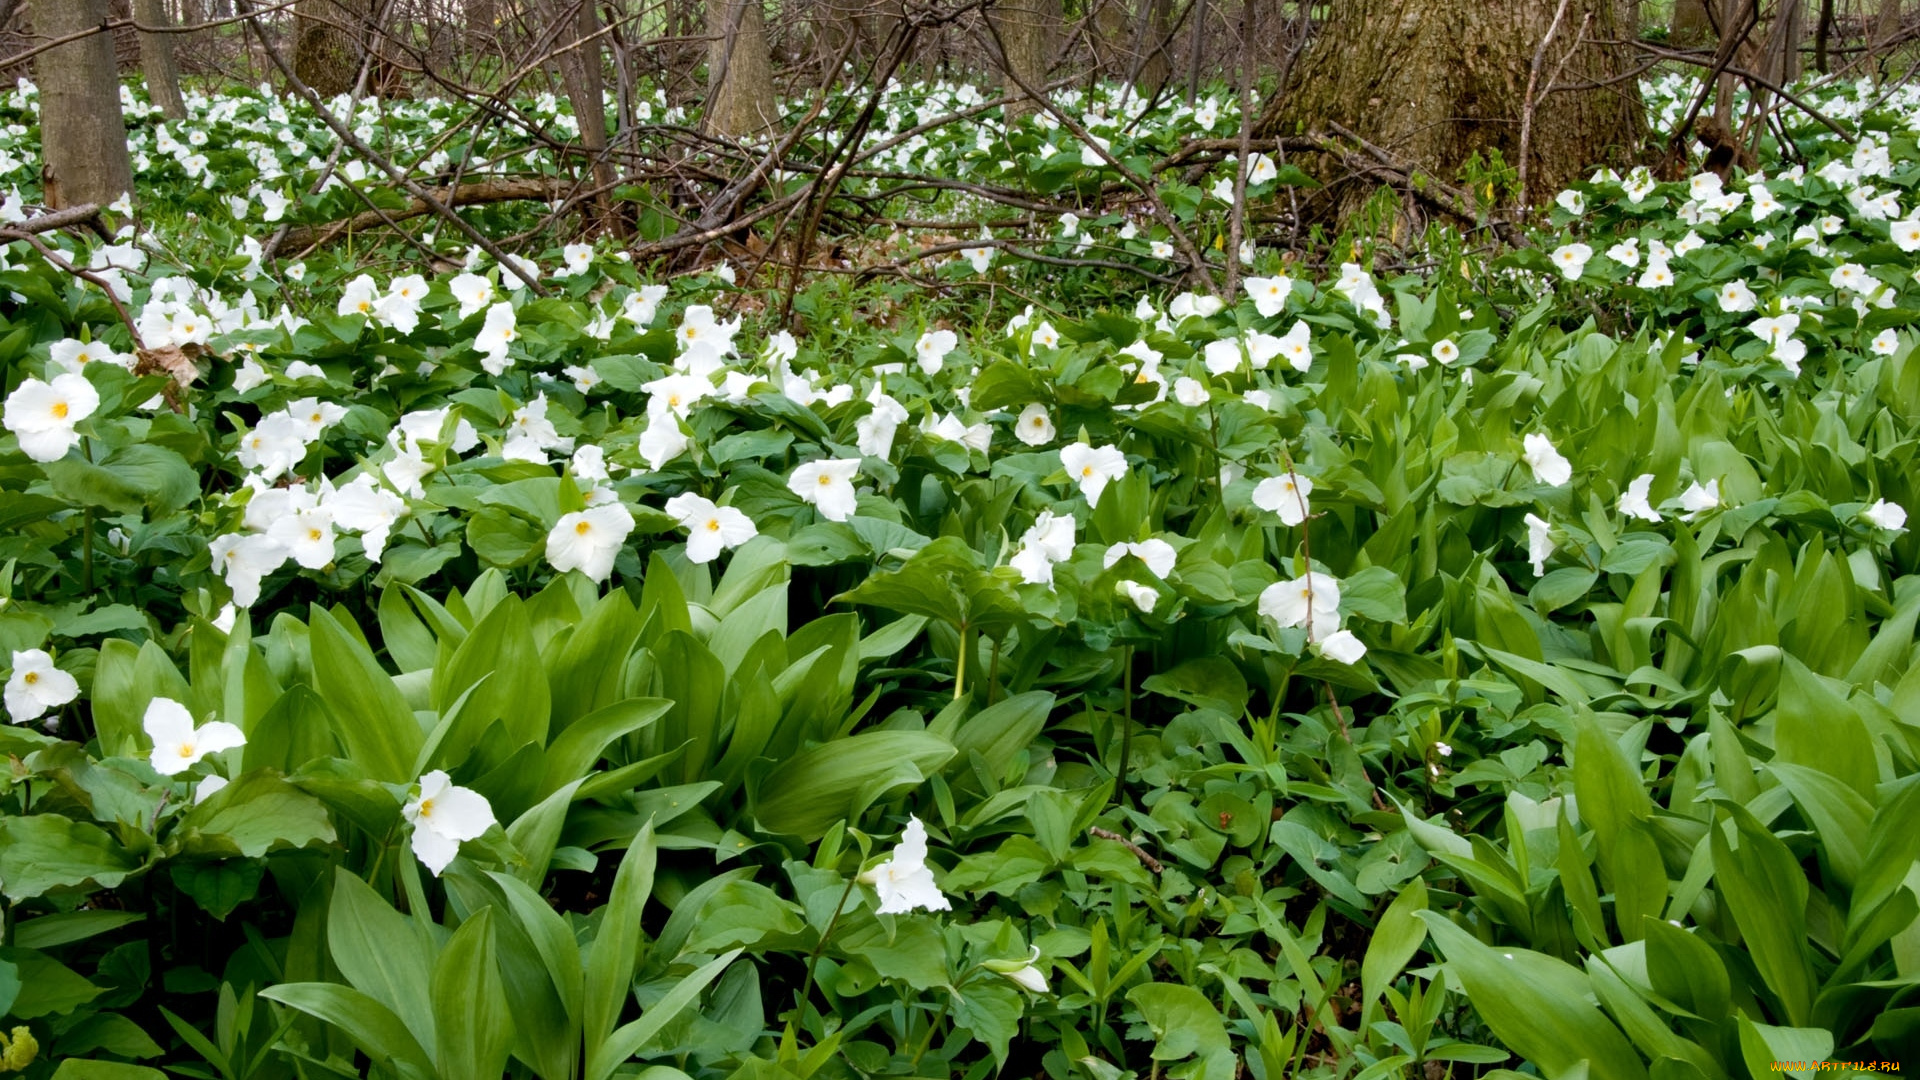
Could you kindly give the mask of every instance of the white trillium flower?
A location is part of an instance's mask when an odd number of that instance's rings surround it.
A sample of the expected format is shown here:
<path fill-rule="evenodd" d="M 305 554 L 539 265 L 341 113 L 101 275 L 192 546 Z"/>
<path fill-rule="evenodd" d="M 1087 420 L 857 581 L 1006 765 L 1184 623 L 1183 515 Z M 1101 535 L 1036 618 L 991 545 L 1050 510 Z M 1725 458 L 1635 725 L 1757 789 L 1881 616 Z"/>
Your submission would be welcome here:
<path fill-rule="evenodd" d="M 63 706 L 78 696 L 79 688 L 74 676 L 55 667 L 52 657 L 42 649 L 14 651 L 11 658 L 12 674 L 5 686 L 4 699 L 9 716 L 14 723 L 22 723 L 38 718 L 50 710 Z"/>
<path fill-rule="evenodd" d="M 1056 429 L 1044 405 L 1035 401 L 1025 407 L 1015 421 L 1014 434 L 1019 441 L 1028 446 L 1040 446 L 1052 441 L 1056 436 Z"/>
<path fill-rule="evenodd" d="M 1309 496 L 1314 488 L 1311 478 L 1290 472 L 1282 475 L 1267 478 L 1257 484 L 1252 496 L 1253 503 L 1257 508 L 1278 514 L 1284 526 L 1298 526 L 1310 515 Z"/>
<path fill-rule="evenodd" d="M 857 507 L 857 497 L 852 481 L 859 471 L 860 459 L 821 459 L 797 467 L 788 482 L 789 489 L 803 501 L 814 506 L 828 521 L 843 522 L 854 516 Z"/>
<path fill-rule="evenodd" d="M 1566 280 L 1572 281 L 1580 279 L 1593 254 L 1592 248 L 1588 245 L 1578 242 L 1560 246 L 1552 254 L 1553 262 Z"/>
<path fill-rule="evenodd" d="M 1679 497 L 1679 503 L 1685 519 L 1690 520 L 1704 511 L 1718 507 L 1720 503 L 1720 496 L 1717 477 L 1703 485 L 1697 481 L 1693 483 Z"/>
<path fill-rule="evenodd" d="M 69 373 L 57 375 L 49 382 L 27 378 L 6 398 L 1 424 L 17 437 L 22 451 L 38 463 L 60 460 L 80 439 L 74 425 L 90 416 L 99 407 L 100 397 L 84 376 Z"/>
<path fill-rule="evenodd" d="M 923 333 L 916 343 L 916 354 L 919 367 L 927 375 L 937 374 L 943 367 L 946 356 L 956 348 L 958 343 L 957 335 L 951 330 L 940 329 Z"/>
<path fill-rule="evenodd" d="M 1524 458 L 1538 482 L 1550 486 L 1559 486 L 1568 483 L 1572 475 L 1572 468 L 1567 459 L 1558 452 L 1546 434 L 1528 434 L 1523 440 Z"/>
<path fill-rule="evenodd" d="M 1338 631 L 1340 620 L 1339 612 L 1340 592 L 1338 583 L 1327 575 L 1311 571 L 1294 580 L 1278 582 L 1264 589 L 1258 598 L 1258 610 L 1261 616 L 1273 620 L 1280 628 L 1305 627 L 1313 640 L 1324 641 Z"/>
<path fill-rule="evenodd" d="M 697 494 L 684 493 L 668 500 L 664 510 L 688 531 L 687 556 L 691 563 L 703 564 L 713 561 L 722 551 L 737 547 L 758 535 L 756 526 L 745 513 L 733 507 L 722 507 Z"/>
<path fill-rule="evenodd" d="M 1119 543 L 1110 546 L 1103 554 L 1103 568 L 1111 569 L 1123 557 L 1130 555 L 1140 560 L 1155 576 L 1164 580 L 1175 569 L 1177 553 L 1171 544 L 1158 538 L 1150 538 L 1144 541 Z"/>
<path fill-rule="evenodd" d="M 1356 663 L 1365 656 L 1366 648 L 1363 642 L 1349 630 L 1341 629 L 1328 636 L 1318 644 L 1321 656 L 1339 663 L 1351 665 Z"/>
<path fill-rule="evenodd" d="M 1529 512 L 1524 518 L 1528 531 L 1528 558 L 1531 563 L 1536 576 L 1541 576 L 1545 573 L 1544 566 L 1545 560 L 1551 556 L 1556 549 L 1556 545 L 1551 535 L 1550 523 Z"/>
<path fill-rule="evenodd" d="M 548 534 L 546 546 L 546 559 L 559 573 L 578 569 L 596 583 L 603 582 L 611 573 L 615 559 L 635 524 L 632 514 L 620 502 L 610 502 L 563 515 Z"/>
<path fill-rule="evenodd" d="M 1159 594 L 1152 586 L 1128 579 L 1116 582 L 1116 592 L 1128 600 L 1142 613 L 1150 614 L 1156 606 Z"/>
<path fill-rule="evenodd" d="M 437 878 L 457 855 L 462 842 L 479 838 L 496 823 L 490 805 L 485 798 L 472 790 L 454 785 L 445 770 L 432 770 L 421 777 L 419 791 L 403 808 L 403 815 L 413 827 L 411 846 L 416 856 Z"/>
<path fill-rule="evenodd" d="M 171 776 L 186 771 L 208 754 L 220 752 L 246 744 L 245 736 L 236 725 L 222 721 L 211 721 L 196 728 L 191 714 L 185 706 L 168 698 L 156 697 L 149 703 L 143 718 L 143 728 L 153 743 L 150 759 L 152 767 L 161 774 Z"/>
<path fill-rule="evenodd" d="M 1206 384 L 1190 377 L 1183 376 L 1175 381 L 1172 392 L 1174 398 L 1181 405 L 1198 408 L 1207 404 L 1211 396 Z"/>
<path fill-rule="evenodd" d="M 1243 284 L 1257 311 L 1263 317 L 1277 316 L 1284 310 L 1292 288 L 1292 280 L 1283 274 L 1275 277 L 1251 277 L 1246 279 Z"/>
<path fill-rule="evenodd" d="M 1062 463 L 1070 479 L 1079 486 L 1090 507 L 1096 507 L 1100 497 L 1108 483 L 1122 479 L 1127 473 L 1126 457 L 1118 448 L 1110 446 L 1096 448 L 1082 443 L 1075 443 L 1060 450 Z"/>
<path fill-rule="evenodd" d="M 1661 520 L 1661 515 L 1649 503 L 1650 488 L 1655 478 L 1654 474 L 1648 473 L 1636 477 L 1622 494 L 1618 506 L 1620 511 L 1625 515 L 1642 520 L 1656 523 Z"/>
<path fill-rule="evenodd" d="M 1861 511 L 1861 516 L 1878 528 L 1894 531 L 1904 530 L 1907 518 L 1906 510 L 1899 505 L 1879 498 L 1870 506 Z M 15 654 L 17 667 L 19 654 Z M 11 697 L 8 705 L 11 709 Z M 8 691 L 11 693 L 11 683 Z"/>
<path fill-rule="evenodd" d="M 924 824 L 914 815 L 902 835 L 901 841 L 888 859 L 860 875 L 859 880 L 875 889 L 880 902 L 875 912 L 879 914 L 906 914 L 918 909 L 933 911 L 951 911 L 949 899 L 941 893 L 926 862 L 927 852 L 927 833 Z"/>

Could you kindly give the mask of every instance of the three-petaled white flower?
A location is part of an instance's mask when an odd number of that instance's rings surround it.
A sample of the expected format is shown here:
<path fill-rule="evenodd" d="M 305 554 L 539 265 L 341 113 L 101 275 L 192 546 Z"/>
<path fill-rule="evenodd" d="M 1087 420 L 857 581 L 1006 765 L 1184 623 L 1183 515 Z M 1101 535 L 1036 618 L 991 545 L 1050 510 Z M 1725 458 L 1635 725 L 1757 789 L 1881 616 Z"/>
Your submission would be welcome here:
<path fill-rule="evenodd" d="M 239 728 L 225 721 L 211 721 L 196 728 L 191 714 L 183 704 L 165 697 L 155 697 L 149 704 L 143 716 L 143 728 L 153 743 L 150 761 L 156 772 L 170 776 L 184 772 L 210 753 L 216 753 L 244 745 L 246 738 Z"/>
<path fill-rule="evenodd" d="M 806 463 L 795 469 L 788 482 L 788 488 L 804 502 L 815 506 L 819 513 L 829 521 L 844 522 L 853 516 L 857 508 L 857 496 L 852 483 L 860 468 L 860 459 L 823 459 Z"/>
<path fill-rule="evenodd" d="M 1083 443 L 1075 443 L 1061 449 L 1061 460 L 1070 479 L 1077 484 L 1091 507 L 1095 507 L 1108 483 L 1119 480 L 1127 474 L 1126 456 L 1115 446 L 1093 447 Z"/>
<path fill-rule="evenodd" d="M 914 815 L 910 820 L 890 858 L 860 875 L 859 880 L 875 889 L 880 901 L 875 911 L 879 914 L 905 914 L 917 909 L 932 911 L 951 911 L 950 901 L 940 891 L 926 862 L 927 850 L 927 833 L 924 824 Z"/>
<path fill-rule="evenodd" d="M 420 777 L 419 792 L 403 808 L 404 817 L 413 825 L 411 847 L 417 857 L 437 878 L 458 853 L 461 842 L 478 838 L 496 823 L 487 799 L 472 790 L 454 785 L 444 770 L 433 770 Z"/>
<path fill-rule="evenodd" d="M 1338 631 L 1340 619 L 1339 613 L 1340 591 L 1337 581 L 1324 574 L 1310 571 L 1300 577 L 1290 581 L 1277 582 L 1263 590 L 1258 600 L 1258 610 L 1262 616 L 1271 619 L 1281 628 L 1306 627 L 1311 638 L 1317 641 L 1325 641 Z"/>
<path fill-rule="evenodd" d="M 1056 437 L 1056 430 L 1045 406 L 1035 401 L 1024 408 L 1015 421 L 1014 432 L 1017 439 L 1025 445 L 1039 446 L 1051 441 Z"/>
<path fill-rule="evenodd" d="M 578 569 L 597 584 L 609 576 L 618 553 L 635 524 L 632 514 L 618 501 L 601 504 L 563 515 L 547 535 L 546 558 L 555 570 L 562 572 Z"/>
<path fill-rule="evenodd" d="M 78 696 L 79 688 L 74 676 L 55 667 L 51 656 L 42 649 L 13 651 L 11 664 L 13 671 L 4 689 L 5 706 L 11 719 L 17 724 L 38 718 L 51 709 L 64 705 Z"/>
<path fill-rule="evenodd" d="M 739 546 L 758 535 L 756 526 L 745 513 L 732 507 L 723 507 L 691 491 L 668 499 L 664 510 L 689 532 L 686 553 L 690 562 L 701 565 L 710 562 L 724 550 Z"/>
<path fill-rule="evenodd" d="M 1256 485 L 1252 497 L 1253 503 L 1257 508 L 1278 514 L 1284 526 L 1298 526 L 1310 515 L 1308 497 L 1313 489 L 1312 479 L 1290 471 L 1285 474 L 1265 479 Z"/>
<path fill-rule="evenodd" d="M 66 373 L 55 376 L 50 382 L 27 378 L 6 398 L 2 424 L 17 436 L 21 450 L 37 462 L 53 462 L 64 456 L 81 439 L 74 426 L 92 414 L 99 406 L 99 396 L 86 378 L 80 374 Z"/>
<path fill-rule="evenodd" d="M 1537 577 L 1545 574 L 1544 564 L 1557 548 L 1552 536 L 1550 524 L 1533 513 L 1528 513 L 1524 518 L 1528 531 L 1528 558 Z"/>
<path fill-rule="evenodd" d="M 1639 475 L 1630 484 L 1619 500 L 1619 509 L 1624 515 L 1655 523 L 1661 521 L 1661 515 L 1651 506 L 1649 498 L 1651 486 L 1655 478 L 1653 473 Z"/>
<path fill-rule="evenodd" d="M 1870 506 L 1861 511 L 1861 516 L 1878 528 L 1890 530 L 1903 530 L 1908 516 L 1902 506 L 1879 498 Z M 16 665 L 20 654 L 16 654 Z M 11 709 L 11 697 L 8 705 Z"/>
<path fill-rule="evenodd" d="M 951 330 L 939 329 L 923 333 L 916 343 L 917 364 L 926 375 L 936 374 L 943 368 L 945 357 L 957 347 L 958 342 L 957 335 Z"/>

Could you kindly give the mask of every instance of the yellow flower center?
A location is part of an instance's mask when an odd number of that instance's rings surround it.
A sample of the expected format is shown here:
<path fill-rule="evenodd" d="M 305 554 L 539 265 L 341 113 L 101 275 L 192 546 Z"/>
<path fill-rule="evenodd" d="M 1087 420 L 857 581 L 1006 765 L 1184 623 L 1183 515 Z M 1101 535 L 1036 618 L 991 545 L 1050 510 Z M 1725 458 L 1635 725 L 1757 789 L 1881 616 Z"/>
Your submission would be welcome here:
<path fill-rule="evenodd" d="M 713 532 L 718 532 L 722 526 L 717 518 L 712 518 L 707 521 L 705 526 L 708 531 Z"/>
<path fill-rule="evenodd" d="M 1091 478 L 1094 474 L 1094 470 L 1091 465 L 1083 466 L 1081 475 L 1084 477 Z"/>
<path fill-rule="evenodd" d="M 576 534 L 584 536 L 590 532 L 592 527 L 588 521 L 582 520 L 576 524 L 575 529 Z"/>
<path fill-rule="evenodd" d="M 323 535 L 320 529 L 309 528 L 308 533 L 309 541 L 316 542 L 321 540 Z"/>
<path fill-rule="evenodd" d="M 360 312 L 365 313 L 370 311 L 371 306 L 370 302 L 366 300 L 363 300 L 358 303 L 357 308 Z"/>
<path fill-rule="evenodd" d="M 189 741 L 181 744 L 177 751 L 178 756 L 183 759 L 189 759 L 193 757 L 195 748 L 193 743 Z"/>
<path fill-rule="evenodd" d="M 52 413 L 56 418 L 63 419 L 69 415 L 69 407 L 67 403 L 63 402 L 56 402 L 52 408 Z"/>
<path fill-rule="evenodd" d="M 418 810 L 418 816 L 422 818 L 430 818 L 432 814 L 434 802 L 432 799 L 423 799 L 420 804 Z"/>
<path fill-rule="evenodd" d="M 30 671 L 24 674 L 23 679 L 24 683 L 28 685 L 35 685 L 39 680 L 39 673 Z"/>
<path fill-rule="evenodd" d="M 832 479 L 831 474 L 821 474 L 818 479 L 817 483 L 821 486 L 830 486 Z"/>

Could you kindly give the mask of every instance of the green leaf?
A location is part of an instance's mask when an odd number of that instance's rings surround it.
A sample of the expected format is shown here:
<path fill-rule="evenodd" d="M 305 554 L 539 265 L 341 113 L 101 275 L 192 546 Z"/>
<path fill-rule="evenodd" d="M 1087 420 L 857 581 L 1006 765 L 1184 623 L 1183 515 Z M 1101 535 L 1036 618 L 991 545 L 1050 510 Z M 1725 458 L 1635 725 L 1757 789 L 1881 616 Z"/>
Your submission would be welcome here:
<path fill-rule="evenodd" d="M 1132 988 L 1125 996 L 1137 1007 L 1156 1040 L 1151 1059 L 1158 1062 L 1177 1061 L 1193 1057 L 1198 1067 L 1185 1074 L 1192 1080 L 1232 1080 L 1235 1072 L 1235 1061 L 1223 1019 L 1211 1002 L 1194 987 L 1173 983 L 1146 983 Z"/>
<path fill-rule="evenodd" d="M 1823 856 L 1840 884 L 1850 890 L 1863 871 L 1865 857 L 1863 846 L 1868 840 L 1875 807 L 1853 789 L 1834 777 L 1807 767 L 1776 761 L 1767 768 L 1793 796 L 1795 802 L 1821 838 Z"/>
<path fill-rule="evenodd" d="M 1862 798 L 1871 801 L 1880 776 L 1872 738 L 1862 718 L 1845 697 L 1844 685 L 1816 674 L 1789 654 L 1784 658 L 1778 703 L 1773 714 L 1773 741 L 1776 761 L 1801 765 L 1823 772 L 1852 788 Z"/>
<path fill-rule="evenodd" d="M 1790 1022 L 1797 1026 L 1809 1018 L 1817 982 L 1809 955 L 1805 914 L 1809 885 L 1793 852 L 1741 806 L 1725 806 L 1730 822 L 1715 822 L 1709 830 L 1715 880 L 1722 902 L 1730 913 L 1764 982 L 1777 996 Z M 1734 836 L 1727 836 L 1731 824 Z"/>
<path fill-rule="evenodd" d="M 428 1056 L 406 1026 L 382 1003 L 354 988 L 325 983 L 291 983 L 278 985 L 259 991 L 259 996 L 283 1004 L 326 1022 L 341 1030 L 379 1067 L 397 1070 L 405 1080 L 432 1080 L 437 1075 Z"/>
<path fill-rule="evenodd" d="M 1426 938 L 1425 925 L 1416 916 L 1428 906 L 1428 891 L 1423 880 L 1416 878 L 1398 894 L 1383 914 L 1368 943 L 1362 966 L 1363 997 L 1367 1004 L 1377 1000 L 1382 990 L 1395 979 L 1419 950 Z"/>
<path fill-rule="evenodd" d="M 116 843 L 109 834 L 91 823 L 76 822 L 58 814 L 38 813 L 25 816 L 0 818 L 0 889 L 14 902 L 30 899 L 58 889 L 93 885 L 98 888 L 115 888 L 139 869 L 142 861 Z"/>
<path fill-rule="evenodd" d="M 264 863 L 255 859 L 234 859 L 215 861 L 176 859 L 169 864 L 169 874 L 176 887 L 189 896 L 207 913 L 222 922 L 238 905 L 256 896 L 265 868 Z"/>
<path fill-rule="evenodd" d="M 426 736 L 393 681 L 379 666 L 371 652 L 324 610 L 315 606 L 311 622 L 311 645 L 315 684 L 323 690 L 323 697 L 350 758 L 376 780 L 402 784 L 414 779 L 413 767 Z"/>
<path fill-rule="evenodd" d="M 198 475 L 190 464 L 175 451 L 148 443 L 138 443 L 114 449 L 96 465 L 74 454 L 43 466 L 55 493 L 82 505 L 102 508 L 116 513 L 135 514 L 147 507 L 162 515 L 182 508 L 200 494 Z"/>
<path fill-rule="evenodd" d="M 1489 948 L 1439 913 L 1419 913 L 1480 1017 L 1508 1047 L 1540 1068 L 1550 1080 L 1588 1076 L 1596 1080 L 1646 1080 L 1647 1069 L 1625 1036 L 1589 999 L 1592 992 L 1587 976 L 1559 959 L 1516 947 Z"/>
<path fill-rule="evenodd" d="M 192 808 L 182 822 L 182 851 L 201 856 L 242 856 L 257 859 L 270 851 L 334 843 L 336 836 L 324 804 L 270 771 L 249 771 Z"/>
<path fill-rule="evenodd" d="M 168 1080 L 167 1074 L 157 1069 L 135 1064 L 93 1060 L 67 1059 L 62 1062 L 52 1075 L 52 1080 Z"/>
<path fill-rule="evenodd" d="M 327 941 L 333 960 L 354 990 L 403 1023 L 416 1047 L 437 1044 L 429 981 L 434 964 L 407 917 L 396 911 L 359 878 L 343 867 L 336 870 L 327 921 Z M 411 859 L 411 852 L 395 852 L 398 858 Z"/>
<path fill-rule="evenodd" d="M 1658 918 L 1646 918 L 1643 927 L 1647 971 L 1654 991 L 1663 998 L 1709 1021 L 1723 1020 L 1730 1011 L 1730 983 L 1725 967 L 1713 947 L 1694 934 Z"/>
<path fill-rule="evenodd" d="M 146 916 L 136 912 L 100 910 L 82 910 L 41 916 L 17 924 L 14 930 L 14 944 L 22 948 L 45 949 L 84 940 L 142 920 Z"/>
<path fill-rule="evenodd" d="M 20 985 L 10 1011 L 12 1017 L 23 1020 L 67 1013 L 91 1001 L 102 992 L 102 988 L 90 982 L 65 965 L 42 953 L 31 949 L 0 947 L 0 963 L 12 964 Z"/>
<path fill-rule="evenodd" d="M 483 908 L 465 921 L 446 944 L 432 973 L 431 986 L 436 1039 L 436 1064 L 441 1076 L 492 1077 L 503 1075 L 514 1033 L 514 1018 L 509 1009 L 495 955 L 491 908 Z"/>
<path fill-rule="evenodd" d="M 954 746 L 928 732 L 874 730 L 802 751 L 776 767 L 761 781 L 753 811 L 757 820 L 770 832 L 799 836 L 808 841 L 819 839 L 835 822 L 856 817 L 876 800 L 902 787 L 918 785 L 955 755 Z"/>
<path fill-rule="evenodd" d="M 666 1025 L 697 1000 L 699 996 L 741 953 L 736 949 L 721 956 L 680 979 L 678 983 L 635 1020 L 616 1030 L 591 1056 L 586 1074 L 587 1080 L 604 1080 L 622 1063 L 645 1048 Z"/>
<path fill-rule="evenodd" d="M 657 854 L 653 823 L 650 819 L 631 841 L 616 873 L 608 904 L 601 916 L 600 928 L 585 968 L 583 1025 L 589 1080 L 604 1080 L 616 1065 L 632 1054 L 631 1049 L 609 1059 L 609 1043 L 615 1036 L 615 1025 L 629 993 L 641 940 L 641 915 L 652 890 Z"/>
<path fill-rule="evenodd" d="M 1030 691 L 1007 698 L 956 724 L 951 732 L 941 730 L 938 724 L 929 729 L 931 733 L 947 739 L 955 751 L 953 764 L 970 763 L 977 752 L 986 763 L 992 777 L 1004 776 L 1018 754 L 1029 747 L 1042 730 L 1055 702 L 1055 695 L 1044 691 Z"/>

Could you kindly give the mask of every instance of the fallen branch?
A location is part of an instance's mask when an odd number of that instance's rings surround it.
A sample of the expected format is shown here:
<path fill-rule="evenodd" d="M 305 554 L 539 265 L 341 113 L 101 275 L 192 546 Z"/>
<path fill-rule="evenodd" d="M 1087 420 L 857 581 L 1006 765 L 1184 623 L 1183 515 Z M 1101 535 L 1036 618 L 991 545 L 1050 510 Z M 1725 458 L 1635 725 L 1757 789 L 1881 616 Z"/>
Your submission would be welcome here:
<path fill-rule="evenodd" d="M 1120 834 L 1097 826 L 1089 828 L 1088 833 L 1095 837 L 1115 841 L 1125 846 L 1150 870 L 1156 874 L 1164 873 L 1164 865 L 1133 841 Z"/>
<path fill-rule="evenodd" d="M 35 234 L 75 226 L 84 226 L 105 241 L 112 241 L 113 235 L 99 219 L 100 208 L 97 204 L 87 203 L 58 210 L 46 212 L 24 221 L 10 224 L 6 227 L 9 232 Z"/>
<path fill-rule="evenodd" d="M 445 206 L 453 207 L 528 200 L 545 202 L 563 196 L 571 185 L 569 181 L 557 179 L 487 180 L 434 192 L 435 198 Z M 406 207 L 381 213 L 371 210 L 325 224 L 299 227 L 290 230 L 282 246 L 298 250 L 322 246 L 349 235 L 382 225 L 433 214 L 438 212 L 422 198 L 413 198 Z"/>

